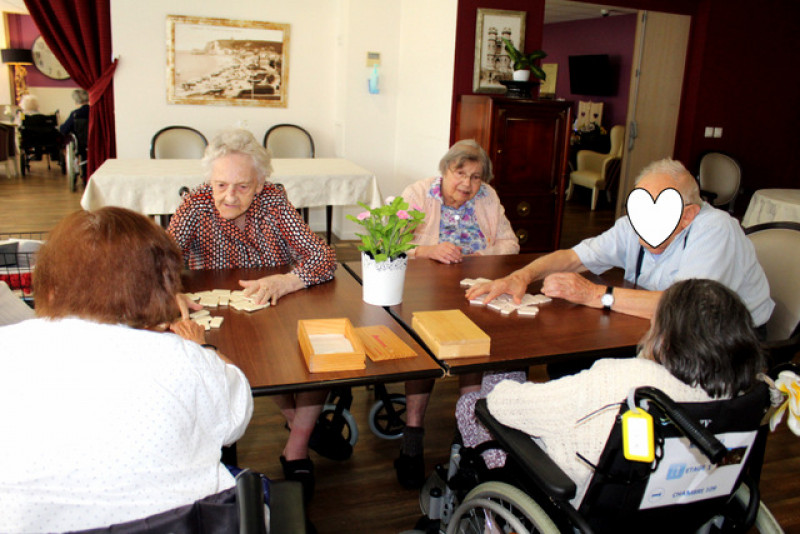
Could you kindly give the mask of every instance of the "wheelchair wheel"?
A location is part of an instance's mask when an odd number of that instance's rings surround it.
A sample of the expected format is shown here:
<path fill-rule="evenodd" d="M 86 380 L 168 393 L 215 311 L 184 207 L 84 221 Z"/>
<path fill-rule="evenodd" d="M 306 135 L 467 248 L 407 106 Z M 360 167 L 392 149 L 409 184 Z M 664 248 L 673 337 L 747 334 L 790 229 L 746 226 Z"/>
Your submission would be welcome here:
<path fill-rule="evenodd" d="M 368 420 L 371 431 L 380 438 L 389 440 L 402 438 L 405 423 L 404 418 L 406 411 L 406 399 L 404 394 L 392 394 L 388 396 L 391 406 L 391 412 L 382 399 L 375 402 L 370 411 Z"/>
<path fill-rule="evenodd" d="M 346 409 L 341 412 L 341 417 L 343 418 L 342 433 L 344 438 L 349 441 L 350 445 L 354 447 L 358 440 L 359 434 L 357 423 L 349 410 Z M 320 418 L 324 418 L 332 422 L 336 415 L 336 404 L 325 404 L 321 413 Z"/>
<path fill-rule="evenodd" d="M 487 482 L 475 487 L 466 497 L 463 502 L 455 511 L 447 529 L 447 534 L 458 534 L 511 533 L 520 534 L 536 532 L 558 534 L 559 530 L 539 505 L 521 490 L 508 484 L 500 482 Z"/>

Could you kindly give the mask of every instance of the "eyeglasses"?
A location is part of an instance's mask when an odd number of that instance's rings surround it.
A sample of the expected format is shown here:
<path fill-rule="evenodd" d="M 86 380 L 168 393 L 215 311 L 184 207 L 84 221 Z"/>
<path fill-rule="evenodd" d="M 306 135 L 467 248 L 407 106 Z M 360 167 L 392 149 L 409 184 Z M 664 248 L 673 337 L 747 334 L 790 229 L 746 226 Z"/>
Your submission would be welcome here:
<path fill-rule="evenodd" d="M 462 181 L 469 181 L 472 183 L 476 183 L 482 181 L 482 175 L 476 173 L 470 175 L 460 169 L 455 169 L 457 170 L 450 169 L 450 171 L 457 180 Z"/>

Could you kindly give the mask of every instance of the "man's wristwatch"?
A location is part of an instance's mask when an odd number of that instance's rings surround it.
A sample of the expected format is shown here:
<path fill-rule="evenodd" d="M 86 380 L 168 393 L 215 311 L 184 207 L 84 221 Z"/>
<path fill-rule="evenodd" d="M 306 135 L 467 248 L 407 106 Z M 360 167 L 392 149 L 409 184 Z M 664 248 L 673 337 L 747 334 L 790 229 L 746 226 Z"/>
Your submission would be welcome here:
<path fill-rule="evenodd" d="M 604 310 L 610 310 L 613 305 L 615 301 L 613 293 L 613 286 L 607 286 L 606 293 L 601 297 L 601 301 Z"/>

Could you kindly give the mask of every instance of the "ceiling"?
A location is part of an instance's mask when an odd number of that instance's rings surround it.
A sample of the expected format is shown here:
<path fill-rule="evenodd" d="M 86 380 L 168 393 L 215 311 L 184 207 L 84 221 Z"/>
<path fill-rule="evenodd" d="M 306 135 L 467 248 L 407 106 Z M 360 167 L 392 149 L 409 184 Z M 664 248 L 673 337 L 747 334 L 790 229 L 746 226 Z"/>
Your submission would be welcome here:
<path fill-rule="evenodd" d="M 546 0 L 545 5 L 544 24 L 552 23 L 565 22 L 585 19 L 600 18 L 606 13 L 606 16 L 611 16 L 636 13 L 637 10 L 598 4 L 592 4 L 580 2 L 575 2 L 567 0 Z"/>

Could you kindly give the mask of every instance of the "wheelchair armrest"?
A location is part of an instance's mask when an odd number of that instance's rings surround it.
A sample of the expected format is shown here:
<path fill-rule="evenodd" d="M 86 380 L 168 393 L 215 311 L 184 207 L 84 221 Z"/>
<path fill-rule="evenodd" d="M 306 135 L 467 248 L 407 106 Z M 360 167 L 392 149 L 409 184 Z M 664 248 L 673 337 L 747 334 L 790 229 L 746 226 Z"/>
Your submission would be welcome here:
<path fill-rule="evenodd" d="M 264 492 L 261 478 L 257 473 L 247 470 L 241 472 L 236 478 L 236 501 L 238 509 L 239 523 L 239 534 L 266 534 Z"/>
<path fill-rule="evenodd" d="M 637 388 L 635 392 L 635 400 L 646 398 L 659 406 L 675 425 L 712 463 L 717 464 L 723 460 L 728 452 L 727 448 L 712 434 L 687 414 L 683 409 L 664 393 L 657 388 L 647 386 Z"/>
<path fill-rule="evenodd" d="M 301 483 L 296 481 L 279 480 L 270 482 L 270 533 L 275 534 L 284 533 L 303 534 L 307 533 L 306 524 L 306 514 Z"/>
<path fill-rule="evenodd" d="M 475 408 L 476 416 L 492 434 L 508 454 L 514 457 L 526 474 L 544 491 L 555 498 L 566 501 L 572 499 L 576 493 L 576 484 L 569 477 L 533 440 L 529 435 L 521 431 L 503 425 L 490 414 L 485 399 L 478 399 Z"/>

